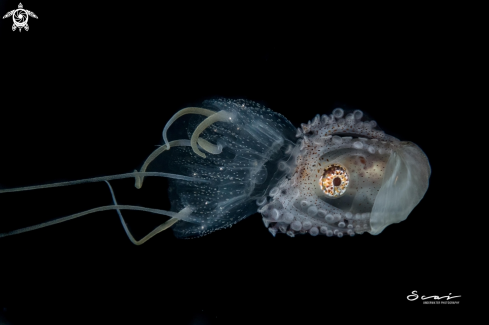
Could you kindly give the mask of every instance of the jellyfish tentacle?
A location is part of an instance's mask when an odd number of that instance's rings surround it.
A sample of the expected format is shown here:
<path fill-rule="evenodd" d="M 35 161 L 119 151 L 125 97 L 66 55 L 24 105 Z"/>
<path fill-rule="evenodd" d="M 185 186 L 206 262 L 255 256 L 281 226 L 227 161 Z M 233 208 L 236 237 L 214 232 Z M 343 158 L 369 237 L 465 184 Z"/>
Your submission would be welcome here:
<path fill-rule="evenodd" d="M 154 209 L 137 206 L 123 205 L 112 205 L 110 206 L 104 206 L 84 211 L 71 215 L 36 225 L 27 227 L 4 233 L 0 233 L 0 238 L 18 234 L 42 228 L 60 223 L 78 218 L 85 215 L 97 212 L 111 210 L 131 210 L 142 211 L 168 216 L 174 218 L 178 220 L 183 220 L 190 223 L 196 223 L 196 222 L 188 218 L 189 213 L 182 213 L 182 214 L 171 211 L 162 210 L 158 209 Z"/>
<path fill-rule="evenodd" d="M 203 149 L 212 154 L 218 154 L 222 152 L 222 148 L 220 145 L 216 146 L 206 140 L 202 138 L 198 138 L 198 143 Z M 170 150 L 165 146 L 161 146 L 155 150 L 145 161 L 142 166 L 140 172 L 145 172 L 150 163 L 166 150 Z M 184 139 L 174 140 L 169 143 L 169 147 L 186 146 L 191 146 L 190 140 Z M 144 174 L 143 176 L 135 175 L 135 186 L 137 189 L 141 189 L 144 178 Z M 133 171 L 136 173 L 139 171 L 135 170 Z"/>
<path fill-rule="evenodd" d="M 139 240 L 135 240 L 133 236 L 132 236 L 127 228 L 127 226 L 123 222 L 123 226 L 126 231 L 127 234 L 132 243 L 139 246 L 143 244 L 150 239 L 159 233 L 169 228 L 175 224 L 175 223 L 180 220 L 176 218 L 172 218 L 164 223 L 157 227 L 152 231 L 144 237 L 138 241 Z"/>
<path fill-rule="evenodd" d="M 233 122 L 234 114 L 223 110 L 208 117 L 198 125 L 191 137 L 191 147 L 195 153 L 205 159 L 205 154 L 200 151 L 197 146 L 197 142 L 201 133 L 207 128 L 213 124 L 217 122 Z M 205 146 L 205 150 L 209 152 L 214 151 L 219 151 L 220 147 L 211 143 L 206 140 Z"/>
<path fill-rule="evenodd" d="M 185 140 L 181 139 L 183 140 L 176 140 L 172 141 L 168 144 L 168 148 L 167 146 L 161 146 L 151 153 L 145 161 L 142 166 L 140 172 L 145 172 L 150 163 L 155 159 L 162 153 L 172 147 L 181 146 L 190 146 L 190 142 L 189 140 Z M 135 187 L 139 190 L 142 186 L 144 176 L 135 175 Z M 137 170 L 134 170 L 135 173 L 137 173 Z"/>
<path fill-rule="evenodd" d="M 215 145 L 212 143 L 208 141 L 203 138 L 199 137 L 197 142 L 200 147 L 204 150 L 212 154 L 220 154 L 222 151 L 222 146 L 220 145 Z"/>
<path fill-rule="evenodd" d="M 167 150 L 170 149 L 170 145 L 167 138 L 167 132 L 170 126 L 179 118 L 184 115 L 189 114 L 198 114 L 206 116 L 211 116 L 215 114 L 216 114 L 216 112 L 211 110 L 206 109 L 197 107 L 188 107 L 179 111 L 172 116 L 172 117 L 166 124 L 163 131 L 163 137 L 165 145 Z"/>
<path fill-rule="evenodd" d="M 154 176 L 170 178 L 182 180 L 204 182 L 209 182 L 209 180 L 202 179 L 200 178 L 181 175 L 168 173 L 154 172 L 134 172 L 130 173 L 109 176 L 105 176 L 80 180 L 56 183 L 41 185 L 8 189 L 4 189 L 0 190 L 0 193 L 4 193 L 17 192 L 31 190 L 42 189 L 56 187 L 66 186 L 79 184 L 96 182 L 108 180 L 131 178 L 138 176 Z"/>
<path fill-rule="evenodd" d="M 178 218 L 172 218 L 157 227 L 141 239 L 137 241 L 132 235 L 126 224 L 124 219 L 120 211 L 120 209 L 116 209 L 120 219 L 123 227 L 128 237 L 133 244 L 137 245 L 141 245 L 157 234 L 169 228 L 178 221 L 181 220 Z M 184 216 L 188 216 L 192 211 L 190 208 L 186 207 L 179 212 L 178 215 L 183 217 Z M 117 206 L 117 202 L 115 196 L 115 195 L 109 182 L 105 181 L 109 187 L 112 197 L 114 205 Z"/>

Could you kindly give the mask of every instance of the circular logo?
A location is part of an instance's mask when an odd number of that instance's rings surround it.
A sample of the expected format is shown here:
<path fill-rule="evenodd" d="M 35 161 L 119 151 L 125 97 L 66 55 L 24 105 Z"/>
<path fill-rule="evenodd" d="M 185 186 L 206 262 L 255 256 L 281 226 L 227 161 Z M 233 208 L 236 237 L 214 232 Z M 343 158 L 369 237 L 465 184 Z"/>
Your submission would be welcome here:
<path fill-rule="evenodd" d="M 13 18 L 14 24 L 18 27 L 22 27 L 26 25 L 28 20 L 28 16 L 27 12 L 23 9 L 18 9 L 14 11 Z"/>

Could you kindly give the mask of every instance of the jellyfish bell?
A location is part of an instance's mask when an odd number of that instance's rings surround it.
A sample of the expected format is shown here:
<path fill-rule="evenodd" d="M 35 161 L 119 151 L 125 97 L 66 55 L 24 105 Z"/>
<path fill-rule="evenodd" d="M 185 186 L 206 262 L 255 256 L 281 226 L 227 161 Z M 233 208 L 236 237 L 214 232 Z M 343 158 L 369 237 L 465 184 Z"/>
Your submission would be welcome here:
<path fill-rule="evenodd" d="M 282 115 L 251 101 L 218 99 L 206 101 L 199 107 L 190 107 L 180 110 L 168 121 L 163 130 L 163 144 L 150 154 L 139 170 L 129 173 L 68 182 L 1 190 L 0 193 L 33 190 L 91 182 L 106 181 L 114 204 L 100 207 L 26 228 L 0 233 L 0 238 L 41 228 L 100 211 L 115 210 L 129 239 L 137 246 L 170 227 L 177 238 L 195 238 L 228 227 L 257 212 L 261 213 L 264 224 L 273 235 L 284 233 L 292 237 L 303 234 L 343 237 L 366 232 L 377 235 L 389 225 L 404 220 L 427 192 L 430 169 L 428 160 L 420 148 L 411 142 L 404 142 L 385 134 L 359 110 L 345 114 L 343 109 L 337 108 L 329 115 L 318 115 L 298 130 Z M 171 207 L 169 211 L 119 204 L 108 181 L 123 178 L 134 178 L 137 190 L 143 186 L 144 177 L 168 177 Z M 122 210 L 135 210 L 171 217 L 139 241 L 133 237 L 122 215 Z M 175 122 L 180 118 L 190 120 L 184 127 Z"/>

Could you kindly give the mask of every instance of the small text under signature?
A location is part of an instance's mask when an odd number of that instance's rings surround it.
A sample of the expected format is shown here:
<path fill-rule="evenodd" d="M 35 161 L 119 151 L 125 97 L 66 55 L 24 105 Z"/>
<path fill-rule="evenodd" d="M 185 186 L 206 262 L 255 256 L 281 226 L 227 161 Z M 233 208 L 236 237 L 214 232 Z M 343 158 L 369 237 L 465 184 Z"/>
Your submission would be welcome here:
<path fill-rule="evenodd" d="M 448 296 L 425 296 L 421 296 L 421 300 L 433 299 L 438 300 L 444 299 L 448 300 L 461 297 L 461 295 L 457 296 L 451 296 L 451 292 Z M 412 295 L 408 295 L 407 298 L 409 301 L 413 301 L 418 299 L 419 298 L 419 294 L 418 296 L 417 291 L 412 291 Z"/>

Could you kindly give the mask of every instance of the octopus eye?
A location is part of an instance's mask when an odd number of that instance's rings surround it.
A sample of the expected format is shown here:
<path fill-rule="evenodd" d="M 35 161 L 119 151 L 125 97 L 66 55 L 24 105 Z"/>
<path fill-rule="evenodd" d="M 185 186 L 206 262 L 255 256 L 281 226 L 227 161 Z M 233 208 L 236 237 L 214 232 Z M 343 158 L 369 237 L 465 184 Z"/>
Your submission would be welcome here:
<path fill-rule="evenodd" d="M 349 181 L 349 175 L 347 169 L 343 166 L 339 164 L 331 164 L 325 168 L 323 173 L 319 180 L 319 184 L 321 189 L 325 195 L 329 198 L 337 198 L 343 195 L 348 187 Z"/>

